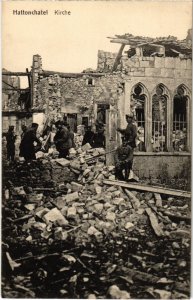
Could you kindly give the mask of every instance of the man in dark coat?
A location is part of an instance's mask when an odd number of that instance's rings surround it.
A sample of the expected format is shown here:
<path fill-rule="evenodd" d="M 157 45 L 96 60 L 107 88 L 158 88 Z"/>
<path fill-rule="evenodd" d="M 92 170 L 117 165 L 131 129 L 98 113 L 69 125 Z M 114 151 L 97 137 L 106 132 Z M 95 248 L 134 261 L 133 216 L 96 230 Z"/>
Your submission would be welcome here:
<path fill-rule="evenodd" d="M 123 139 L 123 144 L 119 147 L 117 149 L 114 156 L 115 164 L 115 175 L 116 179 L 121 180 L 125 180 L 127 181 L 129 177 L 130 171 L 132 167 L 133 159 L 133 150 L 131 146 L 129 146 L 126 139 Z M 124 175 L 123 173 L 124 170 Z"/>
<path fill-rule="evenodd" d="M 131 114 L 127 114 L 126 116 L 126 120 L 128 124 L 126 128 L 125 129 L 117 128 L 117 131 L 124 135 L 123 136 L 125 140 L 132 149 L 134 149 L 136 146 L 135 139 L 136 141 L 137 133 L 137 128 L 133 123 L 133 115 Z"/>
<path fill-rule="evenodd" d="M 71 141 L 69 131 L 67 127 L 67 123 L 61 121 L 57 121 L 55 124 L 56 128 L 57 126 L 57 131 L 55 136 L 54 137 L 54 142 L 56 146 L 57 151 L 59 152 L 59 158 L 66 158 L 69 154 L 69 150 L 71 147 Z"/>
<path fill-rule="evenodd" d="M 8 133 L 7 131 L 6 136 L 7 146 L 6 144 L 7 150 L 7 159 L 13 161 L 14 161 L 15 155 L 15 145 L 16 135 L 14 133 L 14 126 L 9 126 Z"/>
<path fill-rule="evenodd" d="M 32 126 L 28 129 L 26 130 L 21 141 L 20 148 L 20 156 L 25 157 L 23 158 L 27 161 L 34 160 L 36 159 L 35 153 L 37 152 L 37 150 L 41 148 L 41 144 L 40 140 L 36 137 L 37 127 L 38 129 L 38 124 L 36 123 L 32 123 Z M 35 141 L 37 144 L 37 146 L 35 148 L 34 143 Z"/>

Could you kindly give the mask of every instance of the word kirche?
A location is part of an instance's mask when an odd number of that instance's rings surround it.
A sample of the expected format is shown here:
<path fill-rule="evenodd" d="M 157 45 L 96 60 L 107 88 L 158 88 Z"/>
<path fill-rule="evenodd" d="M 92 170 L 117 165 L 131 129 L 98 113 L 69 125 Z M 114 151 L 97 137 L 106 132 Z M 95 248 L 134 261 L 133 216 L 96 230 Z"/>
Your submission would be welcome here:
<path fill-rule="evenodd" d="M 14 10 L 12 11 L 13 15 L 48 15 L 49 13 L 49 11 L 47 10 Z M 71 15 L 71 11 L 67 10 L 55 10 L 53 11 L 54 15 Z"/>

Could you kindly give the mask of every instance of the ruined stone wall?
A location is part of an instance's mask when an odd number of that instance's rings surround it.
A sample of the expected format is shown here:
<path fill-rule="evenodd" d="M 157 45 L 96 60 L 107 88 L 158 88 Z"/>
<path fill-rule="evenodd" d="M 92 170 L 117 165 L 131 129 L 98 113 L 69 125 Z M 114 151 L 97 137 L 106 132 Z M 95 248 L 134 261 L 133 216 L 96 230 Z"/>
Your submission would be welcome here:
<path fill-rule="evenodd" d="M 41 59 L 35 59 L 35 69 L 33 93 L 33 109 L 45 109 L 47 115 L 49 113 L 50 118 L 56 120 L 60 118 L 65 113 L 78 113 L 84 115 L 89 115 L 93 117 L 94 104 L 100 103 L 104 103 L 116 106 L 122 85 L 124 81 L 120 74 L 113 74 L 101 75 L 100 77 L 84 74 L 82 76 L 75 78 L 62 78 L 57 75 L 51 75 L 45 78 L 41 78 Z M 38 78 L 38 69 L 40 73 Z M 89 83 L 91 79 L 93 83 Z"/>
<path fill-rule="evenodd" d="M 54 160 L 40 160 L 34 161 L 30 164 L 26 164 L 22 162 L 15 167 L 14 169 L 9 167 L 5 165 L 3 168 L 3 181 L 6 185 L 11 177 L 11 182 L 15 185 L 22 185 L 27 187 L 29 184 L 33 187 L 49 187 L 47 188 L 53 187 L 57 184 L 65 182 L 70 182 L 77 179 L 77 175 L 68 168 L 60 165 Z"/>
<path fill-rule="evenodd" d="M 181 79 L 191 79 L 191 75 L 192 63 L 191 59 L 182 59 L 178 57 L 177 58 L 169 57 L 144 57 L 134 56 L 130 58 L 126 57 L 127 56 L 122 56 L 121 62 L 122 68 L 122 72 L 132 77 L 147 77 L 145 78 L 152 77 L 170 78 Z"/>
<path fill-rule="evenodd" d="M 166 153 L 161 155 L 157 155 L 154 153 L 144 153 L 136 154 L 135 152 L 134 157 L 133 170 L 139 178 L 150 178 L 155 179 L 161 177 L 169 177 L 164 179 L 166 180 L 169 178 L 181 178 L 186 179 L 190 184 L 191 180 L 191 158 L 190 154 L 184 154 L 176 155 L 172 153 Z"/>
<path fill-rule="evenodd" d="M 15 90 L 11 87 L 20 88 L 20 78 L 17 76 L 10 76 L 2 75 L 2 110 L 5 111 L 15 111 L 20 110 L 21 107 L 20 106 L 18 103 L 19 93 Z M 3 71 L 8 71 L 4 69 L 3 69 Z M 6 90 L 9 89 L 11 90 Z"/>
<path fill-rule="evenodd" d="M 111 72 L 115 59 L 117 55 L 117 53 L 108 52 L 102 51 L 104 50 L 100 50 L 99 49 L 98 54 L 97 71 L 102 72 Z M 121 66 L 120 64 L 117 68 L 118 72 L 119 71 L 121 70 Z"/>

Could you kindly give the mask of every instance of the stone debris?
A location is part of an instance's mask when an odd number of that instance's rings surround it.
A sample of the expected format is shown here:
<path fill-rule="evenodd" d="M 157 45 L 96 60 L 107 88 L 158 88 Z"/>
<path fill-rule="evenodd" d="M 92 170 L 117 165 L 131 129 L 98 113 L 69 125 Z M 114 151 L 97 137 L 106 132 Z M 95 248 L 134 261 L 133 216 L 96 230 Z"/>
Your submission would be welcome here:
<path fill-rule="evenodd" d="M 47 213 L 43 216 L 43 220 L 44 219 L 46 223 L 52 222 L 56 222 L 55 221 L 60 225 L 67 225 L 68 223 L 68 222 L 57 208 L 54 208 L 52 209 Z"/>
<path fill-rule="evenodd" d="M 105 165 L 103 156 L 97 156 L 105 152 L 98 149 L 93 150 L 86 144 L 84 149 L 80 148 L 75 159 L 63 160 L 47 156 L 27 165 L 20 161 L 13 169 L 5 167 L 4 182 L 6 198 L 3 202 L 3 234 L 2 239 L 3 259 L 8 265 L 10 269 L 9 273 L 3 272 L 3 279 L 8 278 L 12 285 L 3 287 L 4 296 L 13 296 L 13 291 L 17 291 L 16 295 L 24 298 L 30 294 L 39 298 L 45 297 L 101 299 L 110 298 L 115 299 L 146 298 L 150 297 L 168 299 L 190 295 L 189 285 L 190 281 L 188 269 L 190 265 L 190 231 L 191 227 L 187 219 L 181 220 L 170 220 L 170 216 L 165 216 L 164 212 L 170 212 L 184 218 L 190 214 L 190 204 L 186 198 L 166 195 L 162 196 L 156 193 L 125 188 L 115 185 L 104 184 L 105 180 L 114 177 L 114 167 Z M 19 276 L 23 278 L 17 284 L 30 290 L 19 289 L 14 282 Z M 138 282 L 144 283 L 139 288 Z"/>

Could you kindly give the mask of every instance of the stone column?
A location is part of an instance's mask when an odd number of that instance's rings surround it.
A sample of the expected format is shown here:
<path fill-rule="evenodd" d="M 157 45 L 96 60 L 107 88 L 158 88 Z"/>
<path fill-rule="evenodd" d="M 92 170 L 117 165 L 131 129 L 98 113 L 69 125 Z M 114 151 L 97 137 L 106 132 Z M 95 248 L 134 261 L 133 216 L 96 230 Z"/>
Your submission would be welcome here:
<path fill-rule="evenodd" d="M 111 109 L 106 111 L 106 151 L 108 152 L 116 148 L 117 146 L 117 130 L 116 132 L 117 126 L 117 118 L 118 114 L 116 109 L 112 108 Z M 109 165 L 113 165 L 114 163 L 114 152 L 113 152 L 106 155 L 106 164 Z"/>

